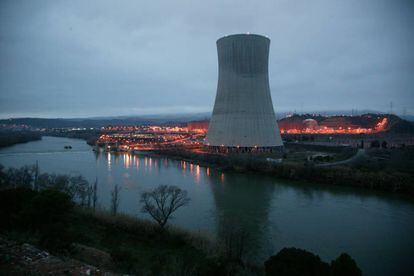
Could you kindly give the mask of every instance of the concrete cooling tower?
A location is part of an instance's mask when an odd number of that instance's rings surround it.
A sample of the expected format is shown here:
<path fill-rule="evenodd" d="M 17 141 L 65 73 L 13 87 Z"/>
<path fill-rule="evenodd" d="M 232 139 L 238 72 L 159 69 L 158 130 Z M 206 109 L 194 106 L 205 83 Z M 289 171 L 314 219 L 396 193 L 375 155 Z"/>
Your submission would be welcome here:
<path fill-rule="evenodd" d="M 250 34 L 237 34 L 223 37 L 217 40 L 219 71 L 217 92 L 213 112 L 206 139 L 206 144 L 212 149 L 220 151 L 239 151 L 244 152 L 281 150 L 283 146 L 273 107 L 269 86 L 268 63 L 270 39 L 260 35 Z"/>

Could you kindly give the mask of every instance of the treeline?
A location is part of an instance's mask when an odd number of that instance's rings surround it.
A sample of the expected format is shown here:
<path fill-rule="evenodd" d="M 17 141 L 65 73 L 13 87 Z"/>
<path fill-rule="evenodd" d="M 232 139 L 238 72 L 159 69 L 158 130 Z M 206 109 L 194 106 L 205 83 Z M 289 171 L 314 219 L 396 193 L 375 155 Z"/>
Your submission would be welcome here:
<path fill-rule="evenodd" d="M 7 189 L 11 189 L 22 188 L 32 190 L 36 192 L 46 190 L 53 190 L 61 192 L 69 196 L 70 200 L 76 202 L 81 206 L 86 206 L 90 207 L 95 204 L 96 205 L 96 193 L 96 185 L 90 185 L 88 181 L 81 175 L 76 176 L 60 175 L 44 173 L 39 173 L 39 169 L 37 165 L 29 166 L 24 166 L 20 168 L 11 168 L 5 169 L 0 163 L 0 189 L 4 190 Z"/>
<path fill-rule="evenodd" d="M 15 144 L 24 143 L 32 141 L 41 140 L 41 134 L 37 132 L 22 131 L 20 132 L 0 132 L 0 148 L 3 147 L 11 146 Z"/>
<path fill-rule="evenodd" d="M 296 275 L 309 276 L 313 275 L 330 276 L 342 275 L 359 276 L 361 272 L 353 259 L 344 253 L 329 264 L 324 262 L 316 254 L 295 248 L 286 248 L 270 258 L 261 266 L 249 264 L 244 258 L 247 250 L 246 241 L 249 237 L 248 233 L 235 227 L 231 227 L 218 242 L 214 243 L 203 238 L 175 228 L 145 221 L 114 212 L 108 212 L 93 208 L 96 189 L 80 176 L 71 177 L 66 175 L 40 174 L 37 166 L 27 166 L 17 169 L 0 167 L 0 234 L 19 242 L 32 243 L 55 254 L 76 259 L 104 269 L 124 273 L 142 275 L 275 275 L 283 276 Z M 159 202 L 168 202 L 169 194 L 174 201 L 182 206 L 190 200 L 176 189 L 161 186 L 154 190 L 143 194 L 141 199 L 147 203 L 144 209 L 153 209 L 149 203 L 151 198 Z"/>

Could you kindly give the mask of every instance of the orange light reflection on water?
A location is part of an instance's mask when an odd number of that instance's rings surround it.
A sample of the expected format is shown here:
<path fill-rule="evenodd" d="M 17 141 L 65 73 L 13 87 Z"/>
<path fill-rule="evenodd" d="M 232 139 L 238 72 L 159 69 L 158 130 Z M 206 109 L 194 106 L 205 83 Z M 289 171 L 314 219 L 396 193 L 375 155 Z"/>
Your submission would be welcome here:
<path fill-rule="evenodd" d="M 200 166 L 198 165 L 196 165 L 195 174 L 196 183 L 199 183 L 200 181 Z"/>

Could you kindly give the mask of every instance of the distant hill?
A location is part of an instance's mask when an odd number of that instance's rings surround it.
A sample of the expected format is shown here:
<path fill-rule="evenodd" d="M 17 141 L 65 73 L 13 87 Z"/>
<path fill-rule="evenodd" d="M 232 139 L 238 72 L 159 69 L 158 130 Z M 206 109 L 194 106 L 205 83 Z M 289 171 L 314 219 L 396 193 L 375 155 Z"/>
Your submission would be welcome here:
<path fill-rule="evenodd" d="M 376 125 L 384 118 L 387 118 L 387 122 L 381 130 L 392 133 L 414 133 L 414 123 L 403 119 L 395 115 L 389 114 L 379 114 L 369 113 L 357 116 L 342 115 L 330 116 L 326 116 L 311 114 L 294 114 L 279 120 L 278 121 L 279 128 L 285 130 L 293 129 L 302 130 L 309 127 L 313 123 L 313 127 L 318 126 L 324 126 L 336 129 L 340 127 L 344 129 L 348 128 L 353 129 L 361 128 L 370 129 L 376 129 Z"/>
<path fill-rule="evenodd" d="M 132 116 L 118 117 L 108 117 L 84 118 L 70 119 L 58 118 L 54 119 L 44 118 L 13 118 L 0 120 L 0 125 L 25 125 L 34 128 L 93 128 L 104 127 L 110 125 L 137 125 L 160 124 L 164 125 L 182 123 L 194 120 L 200 120 L 209 118 L 210 113 L 201 113 L 199 114 L 179 114 L 165 115 L 143 116 L 136 117 Z"/>
<path fill-rule="evenodd" d="M 33 128 L 98 128 L 113 125 L 147 125 L 151 124 L 164 125 L 175 125 L 179 124 L 184 125 L 188 122 L 195 121 L 209 121 L 211 113 L 199 113 L 197 114 L 172 114 L 140 116 L 99 117 L 91 118 L 56 118 L 52 119 L 44 118 L 13 118 L 0 120 L 0 129 L 15 126 L 23 126 Z M 395 115 L 371 113 L 356 116 L 346 115 L 329 115 L 331 116 L 316 114 L 296 114 L 284 116 L 280 112 L 278 119 L 279 128 L 284 129 L 291 129 L 293 128 L 300 129 L 304 127 L 304 120 L 315 120 L 318 125 L 329 125 L 333 126 L 343 124 L 344 127 L 354 127 L 373 128 L 378 121 L 378 117 L 388 117 L 388 123 L 385 130 L 394 133 L 414 133 L 414 123 L 403 119 Z"/>

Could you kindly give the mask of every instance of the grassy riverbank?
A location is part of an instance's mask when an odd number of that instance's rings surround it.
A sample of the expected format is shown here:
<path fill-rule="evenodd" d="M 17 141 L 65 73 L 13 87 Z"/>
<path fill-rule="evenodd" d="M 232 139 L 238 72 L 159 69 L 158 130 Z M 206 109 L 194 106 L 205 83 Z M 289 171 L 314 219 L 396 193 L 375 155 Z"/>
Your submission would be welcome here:
<path fill-rule="evenodd" d="M 369 150 L 364 159 L 339 166 L 318 166 L 323 163 L 316 160 L 307 160 L 304 154 L 294 150 L 287 154 L 280 163 L 267 161 L 265 156 L 254 156 L 226 155 L 202 153 L 196 153 L 182 149 L 169 149 L 156 151 L 156 155 L 166 156 L 170 158 L 196 163 L 202 166 L 211 166 L 221 170 L 244 172 L 252 172 L 261 173 L 274 176 L 279 178 L 293 180 L 302 180 L 320 184 L 346 186 L 406 194 L 414 196 L 414 147 L 407 147 L 404 149 L 393 149 L 381 150 L 377 149 Z M 356 151 L 336 149 L 336 153 L 329 161 L 333 162 L 351 157 Z M 321 151 L 326 150 L 320 147 L 312 150 Z M 335 149 L 327 149 L 331 151 L 335 151 Z M 384 159 L 384 155 L 389 157 Z"/>

